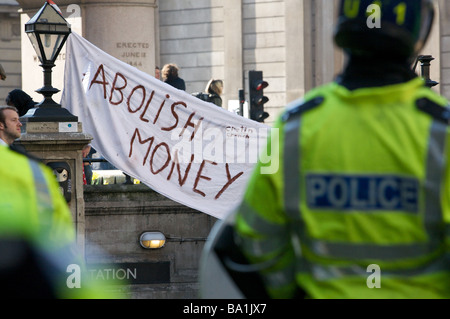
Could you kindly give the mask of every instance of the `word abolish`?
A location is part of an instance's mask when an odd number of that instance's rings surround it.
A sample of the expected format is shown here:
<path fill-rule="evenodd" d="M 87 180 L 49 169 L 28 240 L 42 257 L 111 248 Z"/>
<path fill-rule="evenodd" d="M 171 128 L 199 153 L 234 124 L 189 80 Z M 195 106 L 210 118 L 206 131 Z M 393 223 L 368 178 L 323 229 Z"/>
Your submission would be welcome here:
<path fill-rule="evenodd" d="M 103 64 L 99 66 L 88 86 L 89 90 L 100 90 L 102 96 L 108 103 L 111 113 L 117 108 L 121 108 L 121 121 L 131 124 L 127 126 L 116 125 L 115 129 L 121 128 L 120 134 L 127 137 L 129 145 L 128 158 L 134 169 L 141 175 L 141 169 L 154 175 L 158 175 L 174 185 L 187 190 L 203 197 L 209 197 L 215 200 L 221 197 L 224 192 L 244 174 L 239 165 L 231 166 L 229 162 L 220 162 L 203 157 L 201 153 L 193 153 L 187 156 L 185 148 L 182 161 L 172 133 L 176 132 L 179 138 L 192 142 L 196 137 L 205 118 L 189 108 L 187 102 L 182 100 L 173 100 L 168 93 L 163 94 L 138 83 L 128 84 L 132 81 L 120 72 L 108 73 Z"/>
<path fill-rule="evenodd" d="M 191 112 L 184 123 L 180 123 L 180 116 L 179 109 L 187 109 L 187 104 L 183 101 L 177 101 L 168 106 L 165 103 L 170 99 L 170 95 L 166 93 L 165 97 L 159 105 L 153 105 L 153 101 L 155 94 L 155 90 L 148 90 L 143 85 L 139 84 L 135 86 L 130 90 L 127 77 L 119 72 L 115 73 L 112 83 L 108 81 L 109 75 L 105 77 L 105 68 L 100 64 L 89 86 L 90 91 L 94 85 L 99 85 L 102 90 L 103 98 L 108 101 L 111 106 L 125 106 L 130 114 L 138 114 L 140 122 L 158 126 L 161 131 L 172 131 L 181 124 L 184 130 L 191 126 L 193 130 L 191 138 L 194 138 L 196 132 L 198 127 L 204 118 L 197 116 L 195 112 Z M 165 117 L 164 123 L 159 123 L 161 113 L 166 113 L 171 116 L 168 122 L 169 117 Z"/>
<path fill-rule="evenodd" d="M 329 175 L 311 174 L 306 177 L 307 189 L 307 198 L 309 207 L 313 208 L 330 209 L 359 210 L 387 210 L 404 211 L 414 213 L 418 211 L 418 201 L 419 183 L 416 179 L 397 176 L 384 175 L 380 176 Z"/>

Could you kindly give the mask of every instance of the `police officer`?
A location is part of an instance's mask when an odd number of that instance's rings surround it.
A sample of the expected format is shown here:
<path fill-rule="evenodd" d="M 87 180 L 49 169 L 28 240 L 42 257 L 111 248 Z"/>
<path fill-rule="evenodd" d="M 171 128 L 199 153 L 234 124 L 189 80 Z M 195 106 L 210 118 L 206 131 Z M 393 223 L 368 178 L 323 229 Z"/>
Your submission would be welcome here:
<path fill-rule="evenodd" d="M 80 278 L 86 278 L 87 274 L 82 256 L 78 253 L 75 244 L 75 230 L 72 220 L 71 213 L 64 198 L 60 193 L 59 186 L 51 169 L 38 161 L 23 154 L 11 149 L 8 144 L 3 142 L 0 146 L 0 156 L 1 160 L 0 171 L 0 278 L 1 294 L 13 298 L 21 297 L 28 298 L 92 298 L 123 297 L 109 292 L 101 285 L 88 280 L 83 280 L 82 286 L 74 288 L 67 285 L 67 280 L 70 274 L 67 270 L 68 265 L 76 265 L 84 271 L 80 274 Z"/>
<path fill-rule="evenodd" d="M 5 115 L 3 123 L 0 123 L 1 129 L 0 158 L 2 158 L 0 191 L 2 195 L 0 201 L 1 208 L 0 215 L 6 221 L 0 223 L 3 230 L 29 225 L 29 235 L 36 235 L 39 240 L 47 240 L 56 245 L 62 245 L 74 240 L 75 234 L 70 211 L 65 201 L 61 196 L 55 177 L 50 169 L 37 161 L 17 152 L 13 151 L 8 147 L 15 139 L 20 137 L 20 125 L 17 110 L 12 107 L 2 107 L 1 112 Z M 10 221 L 18 224 L 14 226 L 8 223 L 10 217 Z"/>
<path fill-rule="evenodd" d="M 312 90 L 300 101 L 294 101 L 280 117 L 275 125 L 280 131 L 280 138 L 269 148 L 279 148 L 279 170 L 273 174 L 263 174 L 264 163 L 258 163 L 232 223 L 235 243 L 245 257 L 248 265 L 232 256 L 219 257 L 229 274 L 256 272 L 261 279 L 267 295 L 273 298 L 291 298 L 298 296 L 313 298 L 450 298 L 449 234 L 450 211 L 449 118 L 448 102 L 424 85 L 424 81 L 411 71 L 411 63 L 427 39 L 433 19 L 433 4 L 426 0 L 399 1 L 341 0 L 340 13 L 334 40 L 348 55 L 348 64 L 342 74 L 333 82 Z M 212 252 L 227 252 L 226 247 L 213 247 Z M 244 283 L 235 281 L 238 286 L 246 288 Z"/>

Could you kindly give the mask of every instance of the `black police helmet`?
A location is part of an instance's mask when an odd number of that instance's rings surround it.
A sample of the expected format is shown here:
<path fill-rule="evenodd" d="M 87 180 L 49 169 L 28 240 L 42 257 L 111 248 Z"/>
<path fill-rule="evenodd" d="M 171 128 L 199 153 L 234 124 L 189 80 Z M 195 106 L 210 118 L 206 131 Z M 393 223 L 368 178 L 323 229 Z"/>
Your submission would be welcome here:
<path fill-rule="evenodd" d="M 433 0 L 340 0 L 339 16 L 334 38 L 337 45 L 352 54 L 363 55 L 372 55 L 386 54 L 392 57 L 403 58 L 410 58 L 417 54 L 424 45 L 429 35 L 434 17 Z"/>

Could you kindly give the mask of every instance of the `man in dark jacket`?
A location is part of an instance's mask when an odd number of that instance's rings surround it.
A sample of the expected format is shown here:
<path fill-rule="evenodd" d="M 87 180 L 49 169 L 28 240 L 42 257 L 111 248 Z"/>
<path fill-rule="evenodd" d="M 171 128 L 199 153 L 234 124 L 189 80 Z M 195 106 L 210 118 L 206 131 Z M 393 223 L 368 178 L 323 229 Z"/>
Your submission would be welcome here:
<path fill-rule="evenodd" d="M 163 66 L 162 73 L 162 77 L 164 82 L 178 89 L 186 91 L 186 86 L 184 80 L 178 76 L 178 73 L 179 69 L 177 65 L 172 63 L 171 64 L 167 64 Z"/>

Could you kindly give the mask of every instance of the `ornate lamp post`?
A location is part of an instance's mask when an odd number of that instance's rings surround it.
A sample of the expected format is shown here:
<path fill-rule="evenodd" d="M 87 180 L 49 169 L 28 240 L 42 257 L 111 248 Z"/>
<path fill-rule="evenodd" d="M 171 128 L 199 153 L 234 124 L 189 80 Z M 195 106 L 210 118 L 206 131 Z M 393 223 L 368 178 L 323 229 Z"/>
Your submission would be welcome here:
<path fill-rule="evenodd" d="M 52 6 L 46 2 L 41 8 L 25 25 L 25 30 L 41 63 L 40 65 L 43 69 L 44 75 L 44 86 L 36 91 L 44 96 L 44 100 L 39 103 L 35 108 L 30 110 L 22 119 L 29 122 L 77 122 L 78 118 L 70 113 L 67 109 L 63 108 L 52 99 L 52 95 L 60 91 L 52 86 L 52 69 L 55 65 L 54 63 L 71 32 L 70 26 L 60 13 Z"/>
<path fill-rule="evenodd" d="M 58 178 L 60 189 L 66 200 L 71 211 L 77 234 L 77 241 L 80 251 L 84 253 L 85 222 L 83 188 L 83 169 L 82 148 L 91 141 L 93 136 L 82 132 L 82 123 L 78 122 L 78 118 L 52 99 L 52 95 L 60 91 L 52 86 L 52 69 L 55 65 L 55 61 L 71 32 L 70 26 L 60 13 L 53 6 L 46 2 L 39 10 L 25 25 L 25 30 L 37 54 L 44 72 L 44 86 L 36 91 L 44 96 L 43 100 L 33 108 L 28 111 L 21 119 L 24 124 L 19 142 L 27 152 L 39 158 L 54 170 L 55 174 Z"/>

